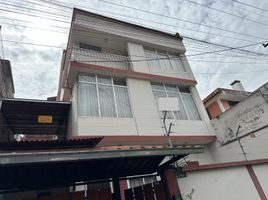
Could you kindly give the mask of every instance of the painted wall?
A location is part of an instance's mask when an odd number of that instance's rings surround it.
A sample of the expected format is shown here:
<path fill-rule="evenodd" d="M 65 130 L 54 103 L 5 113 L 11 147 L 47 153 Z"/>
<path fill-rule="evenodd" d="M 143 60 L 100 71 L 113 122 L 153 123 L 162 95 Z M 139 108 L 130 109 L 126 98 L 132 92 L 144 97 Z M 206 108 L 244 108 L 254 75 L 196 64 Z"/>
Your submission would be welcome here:
<path fill-rule="evenodd" d="M 258 194 L 250 177 L 245 167 L 237 167 L 235 168 L 231 168 L 205 171 L 188 172 L 186 178 L 179 178 L 178 181 L 181 193 L 184 200 L 243 200 L 258 200 L 259 198 Z"/>
<path fill-rule="evenodd" d="M 109 118 L 87 117 L 77 117 L 77 131 L 73 130 L 73 134 L 84 135 L 163 135 L 164 131 L 162 123 L 159 116 L 158 109 L 155 104 L 155 100 L 153 95 L 150 81 L 132 78 L 128 78 L 127 82 L 132 109 L 133 118 Z M 172 130 L 174 135 L 206 135 L 210 134 L 209 125 L 209 119 L 203 105 L 200 97 L 195 87 L 191 87 L 191 92 L 195 101 L 201 117 L 203 120 L 192 121 L 186 120 L 166 120 L 168 125 L 170 121 L 175 124 Z M 143 46 L 135 43 L 128 43 L 127 49 L 129 54 L 132 59 L 136 59 L 136 56 L 144 56 Z M 149 73 L 147 62 L 133 62 L 132 65 L 134 71 Z M 74 89 L 73 94 L 73 108 L 77 109 L 75 100 L 77 95 Z M 189 76 L 191 76 L 191 71 L 188 72 Z M 77 113 L 77 110 L 72 112 Z M 175 72 L 174 76 L 176 76 Z"/>
<path fill-rule="evenodd" d="M 227 100 L 222 99 L 220 100 L 225 110 L 227 110 L 231 107 L 230 106 Z"/>
<path fill-rule="evenodd" d="M 207 108 L 208 111 L 212 119 L 218 116 L 221 112 L 221 110 L 217 101 L 213 102 L 215 103 L 210 104 Z"/>
<path fill-rule="evenodd" d="M 133 118 L 116 118 L 94 117 L 77 117 L 77 128 L 75 121 L 75 113 L 77 113 L 76 92 L 73 92 L 73 99 L 72 106 L 73 112 L 72 117 L 72 124 L 73 128 L 72 131 L 72 135 L 119 135 L 164 135 L 164 130 L 162 127 L 162 122 L 160 119 L 158 111 L 152 91 L 151 85 L 150 81 L 130 78 L 128 78 L 127 83 L 129 91 L 130 102 L 131 102 Z M 204 107 L 199 109 L 201 117 L 205 120 L 166 120 L 168 125 L 170 121 L 175 124 L 172 129 L 172 135 L 210 135 L 211 133 L 209 129 L 208 120 Z M 193 94 L 194 100 L 198 101 L 199 94 Z M 196 89 L 191 92 L 195 93 Z M 202 105 L 200 102 L 200 106 Z"/>
<path fill-rule="evenodd" d="M 220 115 L 218 119 L 214 119 L 212 122 L 217 135 L 218 135 L 219 139 L 222 143 L 236 139 L 236 134 L 238 130 L 238 138 L 253 131 L 257 131 L 259 129 L 268 125 L 268 105 L 261 93 L 256 93 L 245 99 L 238 104 L 234 106 L 230 109 Z M 239 131 L 238 129 L 239 125 L 240 126 Z"/>
<path fill-rule="evenodd" d="M 253 169 L 259 181 L 266 196 L 268 197 L 268 165 L 266 164 L 267 165 L 263 164 L 265 165 L 257 165 L 253 166 Z"/>
<path fill-rule="evenodd" d="M 78 13 L 75 19 L 74 20 L 75 25 L 80 25 L 78 26 L 84 27 L 107 34 L 124 37 L 125 38 L 130 41 L 135 42 L 148 43 L 146 44 L 150 45 L 172 49 L 176 49 L 182 53 L 186 52 L 185 51 L 185 48 L 180 40 L 171 36 L 163 35 L 163 34 L 147 30 L 137 27 L 130 26 L 124 23 L 115 22 L 110 20 L 106 20 L 100 17 L 95 17 L 97 16 L 91 15 L 91 16 Z"/>
<path fill-rule="evenodd" d="M 13 98 L 15 90 L 14 92 L 14 90 L 13 79 L 12 74 L 10 61 L 6 60 L 0 59 L 0 97 L 9 98 Z"/>
<path fill-rule="evenodd" d="M 110 118 L 88 117 L 82 117 L 76 116 L 79 102 L 76 102 L 77 96 L 75 85 L 72 93 L 72 107 L 71 126 L 69 129 L 72 135 L 163 135 L 164 132 L 152 91 L 150 80 L 145 80 L 128 78 L 127 81 L 132 109 L 133 118 Z M 129 25 L 89 14 L 88 15 L 79 12 L 74 19 L 73 26 L 82 28 L 86 30 L 93 31 L 93 34 L 102 33 L 97 36 L 102 38 L 98 39 L 94 42 L 101 40 L 108 41 L 105 45 L 108 45 L 110 36 L 119 42 L 122 41 L 125 46 L 124 48 L 121 44 L 120 51 L 125 50 L 132 60 L 140 59 L 144 58 L 144 47 L 154 48 L 179 54 L 184 55 L 186 50 L 181 40 L 170 35 L 165 34 Z M 200 97 L 195 87 L 192 87 L 191 90 L 202 120 L 196 121 L 173 120 L 174 126 L 172 131 L 174 135 L 211 135 L 209 127 L 208 118 Z M 195 80 L 187 59 L 183 57 L 182 61 L 185 68 L 185 72 L 171 71 L 164 70 L 151 72 L 146 61 L 140 62 L 132 62 L 132 70 L 145 73 L 151 73 L 173 77 Z M 68 45 L 78 45 L 79 37 L 71 34 Z M 80 38 L 82 42 L 86 42 L 85 34 Z M 120 46 L 111 46 L 111 48 L 117 49 Z M 98 47 L 98 44 L 93 43 Z M 101 46 L 103 42 L 100 41 Z"/>

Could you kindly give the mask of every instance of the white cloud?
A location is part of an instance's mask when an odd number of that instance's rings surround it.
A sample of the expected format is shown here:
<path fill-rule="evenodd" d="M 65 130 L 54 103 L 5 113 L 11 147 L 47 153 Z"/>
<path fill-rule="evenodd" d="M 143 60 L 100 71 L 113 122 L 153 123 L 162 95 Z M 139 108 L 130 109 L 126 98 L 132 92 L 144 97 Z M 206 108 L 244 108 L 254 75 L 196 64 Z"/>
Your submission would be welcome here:
<path fill-rule="evenodd" d="M 139 18 L 196 30 L 194 31 L 152 23 L 136 19 L 126 18 L 125 19 L 171 32 L 178 32 L 182 35 L 184 35 L 230 46 L 239 46 L 251 43 L 250 42 L 242 41 L 220 37 L 219 35 L 229 36 L 254 42 L 262 41 L 258 37 L 267 38 L 268 27 L 219 12 L 191 3 L 186 0 L 171 0 L 167 1 L 157 0 L 152 0 L 148 1 L 138 0 L 129 1 L 125 0 L 116 0 L 117 3 L 186 20 L 204 24 L 213 27 L 217 27 L 228 30 L 256 36 L 255 38 L 196 25 L 177 20 L 116 6 L 96 0 L 86 0 L 84 1 L 79 1 L 80 8 L 92 10 L 93 8 L 109 12 L 114 12 Z M 29 98 L 46 99 L 46 97 L 56 95 L 57 89 L 62 49 L 33 46 L 5 42 L 4 45 L 6 58 L 11 60 L 15 85 L 16 97 L 25 98 Z M 247 90 L 253 90 L 267 81 L 268 72 L 232 74 L 220 74 L 231 72 L 262 70 L 267 70 L 267 66 L 263 64 L 267 62 L 263 57 L 255 57 L 251 60 L 247 54 L 243 55 L 239 52 L 231 51 L 221 53 L 226 56 L 214 54 L 193 57 L 189 57 L 189 61 L 198 81 L 198 88 L 202 98 L 218 87 L 229 87 L 229 84 L 235 79 L 241 80 Z M 17 19 L 31 22 L 12 21 L 8 19 L 1 19 L 0 21 L 3 25 L 4 40 L 8 40 L 49 45 L 65 47 L 68 37 L 66 29 L 56 28 L 58 26 L 68 28 L 70 24 L 42 19 L 42 17 L 52 17 L 52 15 L 45 14 L 36 18 L 28 16 L 5 12 L 1 12 L 0 17 L 16 18 Z M 215 8 L 263 23 L 267 23 L 268 13 L 238 4 L 230 0 L 191 0 Z M 188 55 L 221 49 L 190 40 L 184 39 Z M 65 11 L 56 10 L 59 15 L 68 15 L 68 17 L 54 17 L 55 20 L 71 21 L 71 10 L 63 7 L 57 8 Z M 264 0 L 257 1 L 247 0 L 245 2 L 261 8 L 268 7 L 268 2 Z M 26 2 L 21 3 L 16 0 L 11 0 L 9 3 L 41 9 L 38 5 L 30 4 Z M 266 50 L 260 45 L 246 49 L 268 54 Z M 35 27 L 39 29 L 8 25 L 7 23 L 12 24 L 17 24 Z M 68 4 L 74 4 L 78 7 L 78 1 L 70 0 L 63 2 Z M 44 8 L 44 11 L 51 12 L 57 12 L 50 7 Z M 40 29 L 57 30 L 58 32 L 39 30 Z M 246 64 L 244 63 L 254 62 L 262 64 Z M 234 58 L 233 55 L 239 55 L 244 57 Z M 207 34 L 201 33 L 201 31 L 209 32 L 213 34 Z M 214 72 L 219 74 L 202 74 Z M 220 61 L 218 62 L 200 62 L 205 61 Z M 114 14 L 116 18 L 121 17 Z M 198 62 L 192 60 L 199 60 Z"/>

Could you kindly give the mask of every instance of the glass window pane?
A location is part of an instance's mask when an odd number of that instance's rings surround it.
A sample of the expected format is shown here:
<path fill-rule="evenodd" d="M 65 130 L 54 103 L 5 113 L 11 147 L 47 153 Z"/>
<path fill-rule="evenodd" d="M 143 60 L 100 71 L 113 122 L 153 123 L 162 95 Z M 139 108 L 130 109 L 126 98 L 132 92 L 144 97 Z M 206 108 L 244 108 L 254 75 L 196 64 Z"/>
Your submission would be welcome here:
<path fill-rule="evenodd" d="M 162 83 L 151 83 L 153 91 L 154 90 L 160 90 L 164 91 L 164 87 Z"/>
<path fill-rule="evenodd" d="M 107 84 L 111 85 L 112 84 L 111 77 L 103 76 L 97 76 L 97 80 L 99 84 Z"/>
<path fill-rule="evenodd" d="M 156 68 L 160 69 L 160 65 L 157 54 L 156 53 L 156 52 L 148 50 L 144 50 L 145 56 L 148 61 L 147 62 L 150 69 L 154 69 Z"/>
<path fill-rule="evenodd" d="M 122 78 L 114 77 L 113 79 L 114 85 L 126 86 L 126 79 Z"/>
<path fill-rule="evenodd" d="M 185 109 L 181 100 L 178 93 L 172 93 L 168 92 L 168 97 L 178 97 L 179 111 L 175 111 L 173 112 L 175 116 L 176 119 L 182 120 L 186 120 L 188 119 Z"/>
<path fill-rule="evenodd" d="M 96 82 L 95 75 L 91 74 L 79 74 L 79 81 L 94 82 L 95 83 Z"/>
<path fill-rule="evenodd" d="M 191 93 L 188 87 L 184 87 L 180 86 L 179 89 L 180 92 L 183 93 Z"/>
<path fill-rule="evenodd" d="M 97 93 L 96 86 L 95 84 L 79 83 L 78 93 L 78 97 L 79 115 L 82 116 L 99 116 L 98 110 L 98 106 Z"/>
<path fill-rule="evenodd" d="M 99 98 L 100 104 L 101 116 L 104 117 L 116 117 L 115 103 L 114 100 L 113 91 L 112 86 L 99 85 L 98 90 L 99 88 Z"/>
<path fill-rule="evenodd" d="M 127 88 L 121 87 L 116 87 L 114 88 L 115 90 L 116 101 L 117 105 L 118 117 L 132 117 L 131 107 L 129 97 Z"/>
<path fill-rule="evenodd" d="M 159 58 L 160 58 L 159 62 L 160 62 L 161 69 L 171 69 L 171 66 L 168 55 L 164 54 L 158 54 Z"/>
<path fill-rule="evenodd" d="M 178 94 L 178 90 L 176 86 L 177 85 L 173 85 L 165 84 L 165 87 L 167 91 L 172 92 L 177 92 Z"/>
<path fill-rule="evenodd" d="M 172 66 L 173 69 L 176 70 L 181 71 L 185 71 L 183 64 L 180 58 L 181 57 L 173 56 L 175 55 L 170 55 L 170 59 Z"/>
<path fill-rule="evenodd" d="M 187 94 L 183 93 L 181 95 L 185 106 L 186 108 L 186 110 L 191 121 L 192 120 L 201 120 L 200 116 L 197 109 L 191 94 Z"/>

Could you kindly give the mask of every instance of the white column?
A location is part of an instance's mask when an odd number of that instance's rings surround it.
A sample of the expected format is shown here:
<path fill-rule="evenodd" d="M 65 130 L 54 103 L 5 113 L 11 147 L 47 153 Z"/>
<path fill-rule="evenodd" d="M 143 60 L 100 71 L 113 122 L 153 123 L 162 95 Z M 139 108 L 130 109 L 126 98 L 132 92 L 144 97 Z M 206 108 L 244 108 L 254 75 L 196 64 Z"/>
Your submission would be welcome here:
<path fill-rule="evenodd" d="M 127 43 L 128 54 L 131 60 L 143 60 L 145 59 L 143 46 L 138 44 L 131 43 Z M 137 62 L 132 62 L 132 66 L 134 71 L 146 73 L 149 73 L 149 69 L 148 66 L 147 61 L 139 61 Z"/>

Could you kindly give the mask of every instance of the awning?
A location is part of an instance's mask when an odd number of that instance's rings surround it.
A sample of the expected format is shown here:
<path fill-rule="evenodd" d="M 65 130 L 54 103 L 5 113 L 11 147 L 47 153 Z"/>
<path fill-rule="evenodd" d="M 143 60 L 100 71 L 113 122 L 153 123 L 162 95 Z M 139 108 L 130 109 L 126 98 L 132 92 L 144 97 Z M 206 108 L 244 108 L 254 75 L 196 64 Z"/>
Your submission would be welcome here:
<path fill-rule="evenodd" d="M 18 99 L 0 99 L 0 107 L 3 114 L 7 122 L 6 126 L 10 127 L 14 134 L 33 134 L 31 135 L 37 134 L 60 135 L 58 134 L 64 135 L 66 132 L 66 123 L 68 116 L 69 109 L 71 104 L 70 102 L 66 102 L 46 101 L 40 100 Z M 51 122 L 47 123 L 42 122 L 42 123 L 38 122 L 38 116 L 51 116 Z"/>
<path fill-rule="evenodd" d="M 101 180 L 116 177 L 122 177 L 147 174 L 153 173 L 160 170 L 160 164 L 166 156 L 176 156 L 178 160 L 189 154 L 203 152 L 203 147 L 196 147 L 192 146 L 187 148 L 183 147 L 127 147 L 129 148 L 117 147 L 112 150 L 112 147 L 106 148 L 83 149 L 67 149 L 63 151 L 55 150 L 45 151 L 15 152 L 2 152 L 0 155 L 0 192 L 42 189 L 48 187 L 56 187 L 69 186 L 73 185 L 77 182 L 95 180 Z"/>

